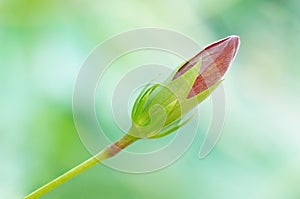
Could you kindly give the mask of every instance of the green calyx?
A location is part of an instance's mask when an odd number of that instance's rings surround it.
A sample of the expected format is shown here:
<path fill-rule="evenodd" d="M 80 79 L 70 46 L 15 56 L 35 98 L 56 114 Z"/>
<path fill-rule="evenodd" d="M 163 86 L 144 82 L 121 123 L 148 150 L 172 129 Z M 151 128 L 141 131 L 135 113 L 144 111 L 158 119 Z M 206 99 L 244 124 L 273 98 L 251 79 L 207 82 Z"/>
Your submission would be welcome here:
<path fill-rule="evenodd" d="M 199 73 L 201 65 L 201 60 L 194 67 L 190 69 L 181 76 L 174 80 L 168 80 L 163 84 L 147 84 L 137 98 L 133 107 L 131 116 L 132 120 L 132 127 L 130 134 L 135 137 L 142 138 L 157 138 L 165 136 L 177 130 L 188 122 L 193 117 L 183 120 L 184 115 L 206 98 L 222 81 L 217 82 L 214 86 L 207 89 L 201 93 L 189 99 L 187 97 Z"/>

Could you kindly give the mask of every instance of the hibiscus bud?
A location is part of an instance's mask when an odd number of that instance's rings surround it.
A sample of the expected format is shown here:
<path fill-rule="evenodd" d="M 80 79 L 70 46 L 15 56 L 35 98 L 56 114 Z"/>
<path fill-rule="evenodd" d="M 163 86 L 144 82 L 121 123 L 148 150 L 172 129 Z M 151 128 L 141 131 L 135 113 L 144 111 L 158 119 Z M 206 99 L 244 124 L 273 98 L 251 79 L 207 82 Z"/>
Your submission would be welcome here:
<path fill-rule="evenodd" d="M 189 119 L 182 121 L 183 116 L 209 96 L 212 91 L 221 83 L 221 79 L 229 67 L 237 52 L 239 45 L 239 36 L 230 36 L 208 46 L 189 60 L 180 66 L 176 72 L 162 84 L 148 85 L 145 87 L 136 100 L 131 115 L 133 123 L 129 133 L 133 136 L 139 138 L 145 137 L 150 138 L 156 138 L 164 136 L 178 129 L 190 120 Z"/>

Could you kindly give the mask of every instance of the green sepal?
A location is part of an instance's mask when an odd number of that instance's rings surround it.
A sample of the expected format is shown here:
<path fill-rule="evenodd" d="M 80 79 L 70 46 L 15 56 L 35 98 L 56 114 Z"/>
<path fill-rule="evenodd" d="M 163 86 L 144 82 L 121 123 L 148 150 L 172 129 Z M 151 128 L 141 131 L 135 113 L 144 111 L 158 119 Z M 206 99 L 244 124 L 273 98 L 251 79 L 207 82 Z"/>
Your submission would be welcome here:
<path fill-rule="evenodd" d="M 177 130 L 189 122 L 194 116 L 194 114 L 191 115 L 191 116 L 184 121 L 180 123 L 181 119 L 181 118 L 175 121 L 169 125 L 163 128 L 160 132 L 153 136 L 149 137 L 150 139 L 154 139 L 163 137 L 168 135 L 173 132 Z"/>
<path fill-rule="evenodd" d="M 146 104 L 150 95 L 159 85 L 160 84 L 155 84 L 149 88 L 148 88 L 150 84 L 149 84 L 145 86 L 145 87 L 135 102 L 132 112 L 131 116 L 133 121 L 136 123 L 140 123 L 142 121 L 138 121 L 138 119 L 142 112 L 144 112 L 146 107 Z"/>

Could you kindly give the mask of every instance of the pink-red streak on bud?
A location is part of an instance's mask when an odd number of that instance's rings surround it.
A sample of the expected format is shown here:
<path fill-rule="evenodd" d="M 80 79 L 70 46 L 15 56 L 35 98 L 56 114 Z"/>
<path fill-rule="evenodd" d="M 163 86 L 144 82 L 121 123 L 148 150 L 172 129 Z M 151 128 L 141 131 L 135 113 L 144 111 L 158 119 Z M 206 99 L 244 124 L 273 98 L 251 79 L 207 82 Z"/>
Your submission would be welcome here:
<path fill-rule="evenodd" d="M 230 36 L 205 47 L 203 50 L 193 57 L 178 69 L 177 73 L 174 75 L 173 80 L 178 78 L 194 66 L 201 60 L 201 67 L 198 75 L 192 87 L 192 88 L 187 97 L 188 98 L 195 96 L 214 85 L 216 83 L 222 78 L 229 67 L 235 56 L 239 46 L 239 36 Z"/>

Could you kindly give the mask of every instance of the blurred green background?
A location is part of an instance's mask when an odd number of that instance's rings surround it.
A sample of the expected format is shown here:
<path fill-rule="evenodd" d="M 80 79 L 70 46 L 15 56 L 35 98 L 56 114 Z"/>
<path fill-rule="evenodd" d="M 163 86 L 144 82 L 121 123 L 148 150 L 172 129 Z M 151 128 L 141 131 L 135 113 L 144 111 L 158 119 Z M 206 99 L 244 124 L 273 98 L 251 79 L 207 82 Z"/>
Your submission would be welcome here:
<path fill-rule="evenodd" d="M 226 78 L 224 85 L 226 92 L 226 118 L 221 138 L 211 154 L 203 160 L 197 159 L 199 147 L 203 139 L 204 127 L 200 127 L 199 134 L 190 148 L 181 158 L 169 167 L 153 173 L 135 175 L 118 172 L 99 164 L 47 194 L 42 198 L 104 198 L 119 199 L 123 198 L 138 199 L 156 198 L 191 199 L 206 198 L 213 199 L 226 198 L 296 199 L 300 198 L 300 134 L 299 130 L 300 108 L 300 68 L 299 64 L 300 40 L 300 2 L 296 0 L 215 0 L 207 1 L 186 0 L 147 1 L 129 0 L 91 1 L 69 0 L 64 1 L 12 0 L 0 0 L 0 106 L 1 110 L 0 123 L 0 199 L 13 199 L 22 197 L 90 156 L 80 141 L 74 126 L 72 111 L 72 94 L 75 81 L 81 65 L 92 49 L 101 42 L 113 35 L 136 28 L 149 27 L 167 28 L 183 33 L 197 41 L 203 46 L 232 34 L 240 35 L 241 41 L 240 51 Z"/>

